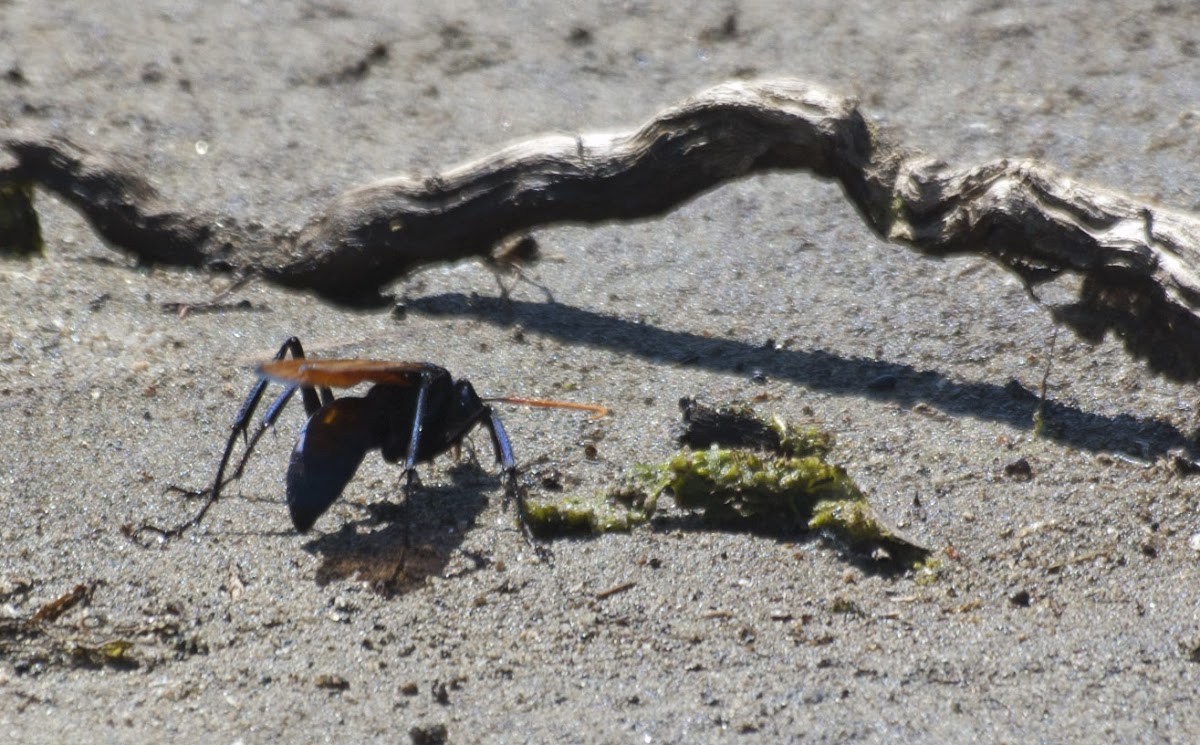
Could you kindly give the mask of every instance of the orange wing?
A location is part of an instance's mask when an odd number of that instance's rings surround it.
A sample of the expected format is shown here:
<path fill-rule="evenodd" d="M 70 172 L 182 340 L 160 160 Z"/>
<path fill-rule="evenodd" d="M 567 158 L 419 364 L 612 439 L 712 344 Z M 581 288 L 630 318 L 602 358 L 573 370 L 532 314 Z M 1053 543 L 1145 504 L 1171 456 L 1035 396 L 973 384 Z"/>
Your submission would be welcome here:
<path fill-rule="evenodd" d="M 302 386 L 344 388 L 366 382 L 404 387 L 418 385 L 423 375 L 449 375 L 445 369 L 430 363 L 377 360 L 293 358 L 264 362 L 257 367 L 258 374 L 278 382 L 298 384 Z"/>

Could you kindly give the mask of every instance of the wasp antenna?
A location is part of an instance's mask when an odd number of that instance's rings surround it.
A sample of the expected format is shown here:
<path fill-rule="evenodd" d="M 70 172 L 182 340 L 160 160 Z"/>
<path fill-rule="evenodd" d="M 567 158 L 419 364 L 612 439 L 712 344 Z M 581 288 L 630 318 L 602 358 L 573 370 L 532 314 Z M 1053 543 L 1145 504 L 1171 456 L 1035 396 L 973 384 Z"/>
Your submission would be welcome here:
<path fill-rule="evenodd" d="M 609 409 L 602 405 L 551 400 L 508 397 L 494 397 L 482 399 L 486 402 L 502 403 L 547 408 L 558 408 L 587 411 L 592 413 L 591 419 L 598 419 L 608 415 Z"/>

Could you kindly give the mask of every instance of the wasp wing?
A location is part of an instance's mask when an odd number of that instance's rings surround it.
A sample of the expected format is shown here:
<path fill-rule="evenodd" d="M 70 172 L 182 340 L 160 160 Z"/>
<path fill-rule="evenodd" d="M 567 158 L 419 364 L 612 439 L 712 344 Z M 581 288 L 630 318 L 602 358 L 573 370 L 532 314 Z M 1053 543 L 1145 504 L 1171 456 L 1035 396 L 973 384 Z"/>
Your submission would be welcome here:
<path fill-rule="evenodd" d="M 313 414 L 302 430 L 291 457 L 287 474 L 287 501 L 294 526 L 301 532 L 306 532 L 340 495 L 357 470 L 367 452 L 380 446 L 378 408 L 368 405 L 364 398 L 344 397 L 330 402 Z"/>
<path fill-rule="evenodd" d="M 376 360 L 293 358 L 264 362 L 257 367 L 258 375 L 283 383 L 312 387 L 348 388 L 363 383 L 373 383 L 399 387 L 417 386 L 425 376 L 449 375 L 444 369 L 430 363 Z"/>

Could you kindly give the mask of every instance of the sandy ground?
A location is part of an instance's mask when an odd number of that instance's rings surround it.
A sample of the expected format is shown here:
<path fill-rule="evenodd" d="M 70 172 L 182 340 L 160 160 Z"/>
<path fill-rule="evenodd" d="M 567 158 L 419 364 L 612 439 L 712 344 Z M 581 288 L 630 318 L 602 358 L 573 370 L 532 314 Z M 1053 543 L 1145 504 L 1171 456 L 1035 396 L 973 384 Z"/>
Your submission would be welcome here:
<path fill-rule="evenodd" d="M 139 268 L 101 244 L 74 213 L 44 198 L 45 257 L 0 265 L 0 501 L 1 730 L 11 742 L 147 741 L 750 742 L 1189 742 L 1200 736 L 1199 482 L 1163 465 L 1170 450 L 1196 451 L 1198 392 L 1154 378 L 1112 341 L 1094 348 L 1063 332 L 1054 351 L 1046 435 L 1035 439 L 1030 423 L 1054 325 L 1012 277 L 977 259 L 933 262 L 871 236 L 836 188 L 802 173 L 735 182 L 647 223 L 538 231 L 544 257 L 504 300 L 495 274 L 476 263 L 428 270 L 395 286 L 408 313 L 353 313 L 255 283 L 234 293 L 248 308 L 179 317 L 161 304 L 206 302 L 229 284 L 225 277 Z M 660 108 L 728 77 L 791 75 L 860 96 L 867 113 L 911 143 L 954 163 L 1033 155 L 1085 179 L 1184 209 L 1198 209 L 1200 14 L 1193 3 L 925 2 L 895 14 L 858 2 L 702 2 L 667 12 L 654 3 L 312 2 L 35 2 L 0 0 L 0 126 L 37 126 L 133 159 L 171 200 L 271 223 L 297 223 L 339 190 L 393 173 L 435 171 L 533 134 L 633 127 Z M 398 494 L 398 471 L 373 457 L 312 535 L 295 534 L 282 503 L 282 473 L 303 413 L 289 410 L 242 480 L 193 535 L 149 550 L 130 543 L 118 527 L 150 517 L 173 523 L 193 510 L 166 486 L 205 487 L 252 374 L 249 365 L 293 333 L 315 354 L 435 360 L 489 393 L 567 397 L 610 404 L 613 415 L 595 423 L 576 413 L 504 409 L 518 458 L 530 473 L 557 471 L 568 492 L 597 490 L 633 463 L 667 455 L 680 396 L 759 400 L 762 409 L 834 429 L 836 453 L 889 521 L 937 552 L 944 566 L 930 581 L 870 572 L 820 541 L 711 530 L 679 514 L 632 533 L 555 541 L 553 564 L 535 562 L 504 511 L 484 436 L 472 438 L 479 464 L 425 466 L 412 508 L 410 583 L 383 594 L 372 581 L 396 565 L 406 528 L 370 523 L 362 506 Z M 81 584 L 91 597 L 52 622 L 16 624 Z M 102 661 L 111 642 L 131 642 L 126 665 Z M 1017 479 L 1006 466 L 1024 457 L 1033 478 Z"/>

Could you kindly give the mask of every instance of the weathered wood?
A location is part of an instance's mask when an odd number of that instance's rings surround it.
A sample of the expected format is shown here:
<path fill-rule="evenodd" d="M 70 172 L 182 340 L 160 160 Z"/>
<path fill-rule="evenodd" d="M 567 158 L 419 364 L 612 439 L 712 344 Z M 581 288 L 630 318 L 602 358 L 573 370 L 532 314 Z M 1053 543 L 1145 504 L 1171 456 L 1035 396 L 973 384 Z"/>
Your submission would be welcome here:
<path fill-rule="evenodd" d="M 1078 182 L 1039 162 L 1002 160 L 960 170 L 891 141 L 866 122 L 854 100 L 793 79 L 721 84 L 661 113 L 633 132 L 535 138 L 434 176 L 388 178 L 342 193 L 298 231 L 242 228 L 235 216 L 196 215 L 172 208 L 127 166 L 58 138 L 11 133 L 0 139 L 0 182 L 33 183 L 57 193 L 78 209 L 110 245 L 148 262 L 254 275 L 345 303 L 370 302 L 389 283 L 424 264 L 486 255 L 506 236 L 544 224 L 647 219 L 730 180 L 758 172 L 803 169 L 838 182 L 874 232 L 928 255 L 973 254 L 986 256 L 1018 274 L 1032 286 L 1068 272 L 1084 277 L 1076 302 L 1053 309 L 1056 317 L 1090 340 L 1118 330 L 1130 351 L 1173 379 L 1196 380 L 1200 372 L 1200 217 L 1167 210 Z"/>

